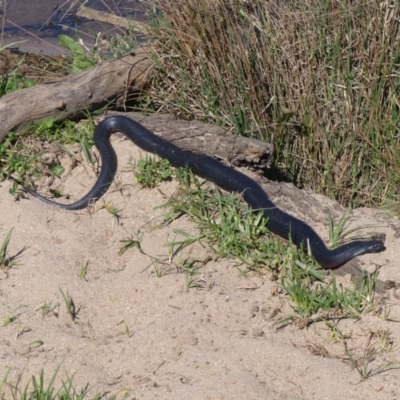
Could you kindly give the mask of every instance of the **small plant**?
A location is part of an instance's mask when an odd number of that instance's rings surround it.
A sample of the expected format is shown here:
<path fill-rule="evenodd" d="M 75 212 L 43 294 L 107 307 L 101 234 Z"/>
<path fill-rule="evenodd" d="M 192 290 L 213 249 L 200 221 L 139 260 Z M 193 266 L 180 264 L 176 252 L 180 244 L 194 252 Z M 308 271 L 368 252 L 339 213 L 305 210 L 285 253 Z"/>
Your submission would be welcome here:
<path fill-rule="evenodd" d="M 358 287 L 354 288 L 343 287 L 337 284 L 335 272 L 331 272 L 331 280 L 327 282 L 322 274 L 316 281 L 315 274 L 309 275 L 300 275 L 295 270 L 289 271 L 282 276 L 281 281 L 282 288 L 286 291 L 292 302 L 292 306 L 295 312 L 300 315 L 312 315 L 322 311 L 328 312 L 328 310 L 334 309 L 344 317 L 359 317 L 361 314 L 371 312 L 374 307 L 374 299 L 375 287 L 379 273 L 377 269 L 373 274 L 362 273 L 361 283 Z M 325 318 L 323 313 L 321 319 Z"/>
<path fill-rule="evenodd" d="M 71 73 L 78 73 L 84 71 L 93 67 L 94 63 L 90 58 L 86 56 L 84 50 L 83 45 L 66 35 L 62 34 L 57 37 L 61 45 L 69 50 L 73 53 L 73 60 L 71 68 Z"/>
<path fill-rule="evenodd" d="M 365 237 L 359 236 L 349 236 L 363 229 L 374 227 L 373 225 L 360 225 L 348 230 L 349 221 L 349 217 L 345 214 L 343 214 L 336 225 L 335 224 L 331 214 L 329 212 L 328 218 L 329 232 L 329 236 L 332 248 L 338 247 L 347 241 L 352 240 L 359 240 Z"/>
<path fill-rule="evenodd" d="M 327 326 L 330 331 L 330 332 L 329 336 L 327 340 L 329 344 L 336 343 L 342 343 L 346 340 L 350 339 L 352 335 L 346 335 L 341 332 L 338 327 L 336 323 L 329 321 L 325 321 L 326 326 Z"/>
<path fill-rule="evenodd" d="M 22 57 L 17 64 L 13 69 L 13 70 L 6 74 L 0 77 L 0 97 L 12 92 L 25 88 L 31 87 L 37 84 L 33 80 L 25 78 L 22 74 L 18 72 L 18 69 L 24 60 L 24 57 Z"/>
<path fill-rule="evenodd" d="M 19 187 L 18 183 L 15 181 L 12 182 L 12 187 L 9 191 L 10 194 L 15 197 L 16 200 L 18 200 L 24 196 L 23 192 Z"/>
<path fill-rule="evenodd" d="M 353 354 L 349 349 L 346 341 L 344 341 L 345 352 L 349 359 L 353 367 L 358 373 L 362 382 L 367 379 L 390 370 L 396 369 L 400 369 L 400 362 L 386 363 L 382 364 L 375 368 L 371 367 L 371 363 L 375 358 L 378 351 L 374 348 L 368 345 L 364 352 L 362 356 L 358 357 Z"/>
<path fill-rule="evenodd" d="M 52 304 L 52 302 L 45 302 L 37 309 L 40 309 L 42 312 L 42 317 L 46 317 L 50 314 L 56 315 L 54 316 L 58 317 L 58 312 L 60 305 L 60 303 L 58 302 L 54 304 Z"/>
<path fill-rule="evenodd" d="M 203 266 L 201 261 L 199 260 L 185 259 L 181 267 L 185 273 L 186 277 L 186 290 L 188 290 L 194 288 L 198 288 L 202 287 L 202 286 L 197 278 L 200 273 L 200 268 Z"/>
<path fill-rule="evenodd" d="M 132 234 L 129 238 L 119 241 L 124 244 L 120 249 L 118 253 L 120 255 L 124 254 L 128 249 L 135 248 L 141 252 L 142 253 L 144 252 L 143 251 L 141 247 L 141 243 L 143 239 L 143 238 L 140 232 L 139 231 L 134 234 Z"/>
<path fill-rule="evenodd" d="M 70 316 L 73 322 L 75 322 L 77 315 L 79 312 L 80 308 L 77 310 L 74 302 L 72 298 L 67 291 L 66 295 L 61 288 L 60 286 L 59 289 L 61 293 L 65 304 L 67 309 L 67 312 Z"/>
<path fill-rule="evenodd" d="M 14 399 L 31 400 L 82 400 L 87 398 L 89 391 L 89 383 L 83 389 L 77 389 L 73 383 L 73 377 L 67 376 L 66 380 L 63 379 L 59 388 L 56 388 L 55 383 L 61 364 L 46 385 L 45 380 L 45 373 L 43 368 L 40 372 L 39 377 L 33 376 L 24 388 L 19 388 L 21 377 L 22 379 L 22 373 L 15 385 L 7 382 L 7 378 L 12 369 L 8 369 L 0 385 L 0 389 L 3 389 L 0 395 L 0 399 L 5 400 L 10 398 Z M 90 398 L 102 399 L 106 400 L 108 398 L 104 396 L 96 396 Z M 10 395 L 6 397 L 2 397 L 2 395 L 7 389 Z"/>
<path fill-rule="evenodd" d="M 135 176 L 138 182 L 142 185 L 150 188 L 154 188 L 159 182 L 164 181 L 170 181 L 173 175 L 173 171 L 168 160 L 164 159 L 160 159 L 156 157 L 151 157 L 146 155 L 146 157 L 139 160 L 137 164 L 136 169 Z"/>
<path fill-rule="evenodd" d="M 134 332 L 131 332 L 130 328 L 129 327 L 125 322 L 124 324 L 125 330 L 124 328 L 125 333 L 129 339 L 130 338 L 133 336 Z"/>
<path fill-rule="evenodd" d="M 4 327 L 12 323 L 16 320 L 16 316 L 14 315 L 14 311 L 13 311 L 5 314 L 1 320 L 0 325 L 0 327 Z"/>
<path fill-rule="evenodd" d="M 8 252 L 8 247 L 11 239 L 12 233 L 13 230 L 11 229 L 4 240 L 0 248 L 0 269 L 10 268 L 11 267 L 16 264 L 16 257 L 9 257 Z"/>
<path fill-rule="evenodd" d="M 343 242 L 344 238 L 344 233 L 346 225 L 348 221 L 348 217 L 344 213 L 342 216 L 339 221 L 337 225 L 335 226 L 331 213 L 330 212 L 328 216 L 329 230 L 329 236 L 332 247 L 333 248 L 340 246 Z"/>
<path fill-rule="evenodd" d="M 122 210 L 123 209 L 118 209 L 115 207 L 109 204 L 105 204 L 103 208 L 105 208 L 112 216 L 119 225 L 121 218 L 122 218 L 120 213 Z"/>
<path fill-rule="evenodd" d="M 79 278 L 82 279 L 86 280 L 86 278 L 88 270 L 89 265 L 89 261 L 85 260 L 87 261 L 82 261 L 78 275 Z"/>

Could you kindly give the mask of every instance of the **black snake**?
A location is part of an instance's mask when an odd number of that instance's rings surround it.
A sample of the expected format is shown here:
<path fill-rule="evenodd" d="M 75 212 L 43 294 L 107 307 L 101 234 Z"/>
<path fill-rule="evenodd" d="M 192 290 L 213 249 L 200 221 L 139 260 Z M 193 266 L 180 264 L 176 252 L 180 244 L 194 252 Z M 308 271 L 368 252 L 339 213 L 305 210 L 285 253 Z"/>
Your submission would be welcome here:
<path fill-rule="evenodd" d="M 98 200 L 109 188 L 114 178 L 117 168 L 117 156 L 110 142 L 110 135 L 115 132 L 121 132 L 143 150 L 157 155 L 162 158 L 168 159 L 173 167 L 190 167 L 194 174 L 213 182 L 226 191 L 240 193 L 253 210 L 263 210 L 264 217 L 268 219 L 267 226 L 270 231 L 286 239 L 290 239 L 296 246 L 305 250 L 309 249 L 316 260 L 323 268 L 330 269 L 337 268 L 353 258 L 362 254 L 379 252 L 385 250 L 383 241 L 376 239 L 354 241 L 331 250 L 326 247 L 323 241 L 311 227 L 302 221 L 280 210 L 270 199 L 263 189 L 255 181 L 243 174 L 223 164 L 210 156 L 190 153 L 182 150 L 171 143 L 157 136 L 135 121 L 123 116 L 112 116 L 102 121 L 96 128 L 94 134 L 94 141 L 102 159 L 102 164 L 99 176 L 93 188 L 80 200 L 71 204 L 61 204 L 48 199 L 28 188 L 28 192 L 48 204 L 57 206 L 69 210 L 76 210 L 86 208 L 90 202 Z"/>

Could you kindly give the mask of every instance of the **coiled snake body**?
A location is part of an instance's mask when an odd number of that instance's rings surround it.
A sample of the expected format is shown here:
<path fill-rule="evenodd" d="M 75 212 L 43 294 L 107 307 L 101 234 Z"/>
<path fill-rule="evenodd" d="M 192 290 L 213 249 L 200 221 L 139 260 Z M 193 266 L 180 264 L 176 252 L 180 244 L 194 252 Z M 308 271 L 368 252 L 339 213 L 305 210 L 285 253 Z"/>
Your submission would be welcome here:
<path fill-rule="evenodd" d="M 95 144 L 99 151 L 102 160 L 102 164 L 99 176 L 93 188 L 80 200 L 71 204 L 61 204 L 48 199 L 35 192 L 31 189 L 27 189 L 31 194 L 48 204 L 55 205 L 68 210 L 75 210 L 82 209 L 88 206 L 89 202 L 95 201 L 105 194 L 113 181 L 117 168 L 117 156 L 110 142 L 110 135 L 115 132 L 121 132 L 143 150 L 152 153 L 169 160 L 173 167 L 190 167 L 194 174 L 211 181 L 226 191 L 240 193 L 248 204 L 255 210 L 263 210 L 264 217 L 268 219 L 267 226 L 270 231 L 286 239 L 290 239 L 295 245 L 304 249 L 309 249 L 316 260 L 323 268 L 330 269 L 337 268 L 353 258 L 362 254 L 378 252 L 385 250 L 384 243 L 380 240 L 374 239 L 363 241 L 354 241 L 331 250 L 326 247 L 323 241 L 319 236 L 309 225 L 277 208 L 262 188 L 254 181 L 245 175 L 228 167 L 211 157 L 206 155 L 195 154 L 183 151 L 171 143 L 157 136 L 138 123 L 126 117 L 120 116 L 112 116 L 102 121 L 96 128 L 94 134 Z"/>

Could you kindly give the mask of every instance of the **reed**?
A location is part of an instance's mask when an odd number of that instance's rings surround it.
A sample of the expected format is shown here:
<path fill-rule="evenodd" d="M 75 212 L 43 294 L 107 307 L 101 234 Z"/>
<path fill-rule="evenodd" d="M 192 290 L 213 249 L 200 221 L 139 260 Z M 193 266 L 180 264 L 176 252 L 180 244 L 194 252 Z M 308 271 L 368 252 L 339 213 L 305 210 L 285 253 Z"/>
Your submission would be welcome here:
<path fill-rule="evenodd" d="M 286 0 L 180 0 L 152 0 L 152 31 L 157 50 L 155 57 L 157 72 L 154 78 L 154 90 L 149 93 L 148 105 L 166 112 L 172 112 L 181 117 L 205 120 L 227 127 L 237 134 L 254 137 L 273 142 L 276 150 L 274 169 L 279 178 L 289 180 L 301 187 L 305 186 L 336 199 L 347 206 L 370 205 L 395 205 L 400 179 L 399 143 L 400 139 L 400 2 L 370 0 L 351 2 L 344 0 L 305 0 L 301 2 Z"/>

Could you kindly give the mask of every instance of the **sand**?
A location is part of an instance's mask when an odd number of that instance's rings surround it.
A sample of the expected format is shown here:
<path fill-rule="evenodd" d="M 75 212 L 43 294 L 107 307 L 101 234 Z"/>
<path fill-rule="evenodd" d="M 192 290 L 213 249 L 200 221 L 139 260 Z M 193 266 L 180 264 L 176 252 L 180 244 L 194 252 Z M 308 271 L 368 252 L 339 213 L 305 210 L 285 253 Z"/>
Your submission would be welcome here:
<path fill-rule="evenodd" d="M 91 396 L 104 392 L 131 399 L 397 399 L 399 390 L 398 369 L 389 370 L 364 380 L 350 362 L 342 341 L 330 343 L 331 332 L 323 321 L 302 329 L 297 323 L 278 330 L 276 323 L 292 312 L 288 298 L 268 274 L 249 273 L 243 277 L 233 260 L 218 259 L 206 245 L 196 244 L 170 260 L 167 242 L 179 237 L 173 231 L 179 229 L 196 234 L 196 227 L 183 216 L 167 227 L 161 225 L 163 209 L 154 209 L 175 194 L 177 182 L 162 183 L 155 189 L 142 188 L 134 179 L 131 170 L 132 162 L 139 157 L 139 150 L 127 140 L 113 138 L 120 161 L 117 183 L 92 210 L 66 211 L 50 206 L 30 197 L 16 201 L 9 193 L 12 181 L 1 182 L 0 244 L 12 228 L 9 256 L 17 256 L 17 264 L 0 272 L 0 319 L 5 326 L 0 327 L 0 371 L 9 373 L 7 381 L 22 388 L 34 374 L 37 378 L 43 368 L 48 383 L 56 370 L 61 380 L 71 376 L 77 389 L 89 383 Z M 356 358 L 381 340 L 387 331 L 395 349 L 377 355 L 365 368 L 371 370 L 397 362 L 400 358 L 397 347 L 400 342 L 400 311 L 396 285 L 389 290 L 383 283 L 388 280 L 400 282 L 397 258 L 399 221 L 389 218 L 380 210 L 356 210 L 351 214 L 355 224 L 380 224 L 373 230 L 385 233 L 387 249 L 384 253 L 362 256 L 338 270 L 338 279 L 345 284 L 360 270 L 373 271 L 376 265 L 382 265 L 379 277 L 381 298 L 390 306 L 390 317 L 396 321 L 384 320 L 372 312 L 358 320 L 338 320 L 338 326 L 347 339 L 348 349 Z M 79 198 L 95 182 L 90 168 L 79 166 L 66 173 L 65 190 Z M 142 247 L 144 254 L 134 248 L 118 256 L 123 241 L 139 231 L 143 237 Z M 203 262 L 198 275 L 190 277 L 179 269 L 186 256 Z M 60 290 L 72 297 L 77 315 L 74 322 L 68 313 Z M 305 193 L 332 210 L 341 210 L 338 205 L 324 197 Z M 328 228 L 321 223 L 313 226 L 326 238 Z M 106 204 L 119 210 L 119 221 L 105 208 Z M 83 265 L 88 265 L 86 278 L 79 277 Z M 301 216 L 295 205 L 289 211 Z M 45 306 L 54 309 L 43 316 Z M 12 319 L 11 323 L 4 323 L 7 317 Z M 1 391 L 8 394 L 6 385 Z"/>

